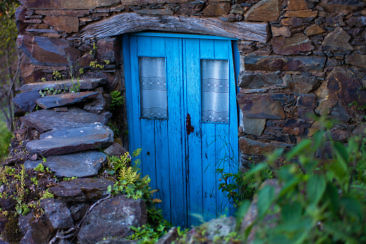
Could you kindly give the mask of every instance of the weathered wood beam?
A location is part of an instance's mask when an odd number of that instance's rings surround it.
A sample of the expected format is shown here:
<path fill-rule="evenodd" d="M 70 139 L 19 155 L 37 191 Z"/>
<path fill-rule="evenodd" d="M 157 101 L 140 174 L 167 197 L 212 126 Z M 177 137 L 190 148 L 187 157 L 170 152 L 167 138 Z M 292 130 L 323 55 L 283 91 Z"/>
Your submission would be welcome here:
<path fill-rule="evenodd" d="M 144 16 L 134 13 L 123 13 L 89 25 L 84 28 L 81 35 L 83 39 L 93 38 L 97 38 L 97 39 L 129 33 L 145 31 L 166 31 L 173 32 L 202 34 L 229 37 L 244 40 L 256 41 L 264 43 L 268 40 L 268 23 L 240 22 L 225 22 L 216 18 L 202 18 L 194 17 L 172 16 Z"/>

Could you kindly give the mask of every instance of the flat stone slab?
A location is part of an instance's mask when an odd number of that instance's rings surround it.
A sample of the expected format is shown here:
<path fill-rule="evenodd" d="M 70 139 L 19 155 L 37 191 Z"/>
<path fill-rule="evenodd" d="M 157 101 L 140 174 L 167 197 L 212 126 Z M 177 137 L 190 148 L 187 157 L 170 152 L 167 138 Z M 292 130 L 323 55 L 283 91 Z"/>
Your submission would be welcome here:
<path fill-rule="evenodd" d="M 65 203 L 59 200 L 53 199 L 44 199 L 42 200 L 41 201 L 41 206 L 43 210 L 53 229 L 64 229 L 71 228 L 74 224 L 70 211 L 67 207 Z"/>
<path fill-rule="evenodd" d="M 20 93 L 16 95 L 13 99 L 14 106 L 15 108 L 15 114 L 19 115 L 23 114 L 27 112 L 32 112 L 34 109 L 36 105 L 36 100 L 41 97 L 38 91 L 29 91 L 21 93 Z"/>
<path fill-rule="evenodd" d="M 103 197 L 108 195 L 107 190 L 109 185 L 113 185 L 114 183 L 113 181 L 103 178 L 78 178 L 78 179 L 67 181 L 63 181 L 54 186 L 50 188 L 50 192 L 56 196 L 64 201 L 69 202 L 79 202 L 92 201 L 97 200 Z"/>
<path fill-rule="evenodd" d="M 135 227 L 144 225 L 147 221 L 147 217 L 146 206 L 144 200 L 140 199 L 139 200 L 129 199 L 122 195 L 120 195 L 101 202 L 92 209 L 90 211 L 81 226 L 78 235 L 78 243 L 83 244 L 93 244 L 104 239 L 105 236 L 118 237 L 120 239 L 124 238 L 132 234 L 131 226 L 135 226 Z"/>
<path fill-rule="evenodd" d="M 37 130 L 42 133 L 48 131 L 57 129 L 68 128 L 73 128 L 86 126 L 93 123 L 98 122 L 102 124 L 106 124 L 111 115 L 110 113 L 96 114 L 84 111 L 83 109 L 74 108 L 69 110 L 66 112 L 58 112 L 51 110 L 39 110 L 25 115 L 22 119 L 23 124 L 28 127 L 33 128 Z"/>
<path fill-rule="evenodd" d="M 62 89 L 67 90 L 74 85 L 78 83 L 77 81 L 73 80 L 64 80 L 60 81 L 53 81 L 39 82 L 27 84 L 23 85 L 19 90 L 22 92 L 31 91 L 36 91 L 48 89 Z M 92 79 L 85 79 L 79 80 L 80 88 L 80 90 L 93 90 L 98 87 L 101 86 L 106 83 L 105 79 L 98 78 L 94 78 Z"/>
<path fill-rule="evenodd" d="M 91 92 L 87 92 L 69 93 L 56 95 L 48 96 L 40 98 L 37 99 L 36 102 L 41 108 L 46 109 L 65 106 L 72 105 L 78 103 L 80 103 L 93 98 L 96 98 L 99 93 L 97 92 Z"/>
<path fill-rule="evenodd" d="M 59 177 L 87 177 L 97 175 L 99 171 L 103 164 L 107 161 L 107 157 L 104 153 L 95 151 L 91 151 L 87 152 L 65 155 L 47 157 L 44 163 L 40 160 L 36 161 L 29 161 L 25 162 L 25 168 L 35 168 L 38 164 L 43 163 L 44 166 L 48 167 L 51 171 L 55 172 L 55 175 Z"/>
<path fill-rule="evenodd" d="M 96 124 L 92 124 L 84 127 L 74 128 L 55 130 L 41 134 L 40 139 L 31 141 L 27 143 L 26 147 L 28 151 L 32 154 L 36 153 L 43 156 L 62 155 L 71 153 L 84 151 L 96 149 L 101 149 L 106 147 L 113 143 L 113 134 L 112 130 L 108 127 L 98 123 Z"/>
<path fill-rule="evenodd" d="M 302 72 L 309 71 L 322 71 L 325 64 L 326 59 L 324 57 L 312 56 L 277 56 L 273 55 L 269 56 L 263 56 L 249 55 L 244 58 L 245 71 L 304 71 Z"/>

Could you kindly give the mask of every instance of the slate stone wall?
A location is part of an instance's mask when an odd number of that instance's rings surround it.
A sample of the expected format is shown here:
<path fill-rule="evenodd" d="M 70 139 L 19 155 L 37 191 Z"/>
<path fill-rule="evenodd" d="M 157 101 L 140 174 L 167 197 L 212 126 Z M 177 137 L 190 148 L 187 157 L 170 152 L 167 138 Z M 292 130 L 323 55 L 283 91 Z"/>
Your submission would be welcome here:
<path fill-rule="evenodd" d="M 238 40 L 241 62 L 239 84 L 240 88 L 237 99 L 241 110 L 241 125 L 239 129 L 239 139 L 243 162 L 260 160 L 263 154 L 277 147 L 289 147 L 306 136 L 311 135 L 318 126 L 308 115 L 313 114 L 327 114 L 343 123 L 333 129 L 333 138 L 343 142 L 353 133 L 361 133 L 365 127 L 366 81 L 366 0 L 164 0 L 53 0 L 22 0 L 22 5 L 17 12 L 17 22 L 19 30 L 18 46 L 24 53 L 21 75 L 24 83 L 32 83 L 42 79 L 53 80 L 54 71 L 59 71 L 66 79 L 71 68 L 79 76 L 106 78 L 112 88 L 118 87 L 121 80 L 120 39 L 116 37 L 98 40 L 83 41 L 80 37 L 81 30 L 88 25 L 124 12 L 133 12 L 143 15 L 166 16 L 171 15 L 180 16 L 213 17 L 229 22 L 269 22 L 270 27 L 268 31 L 271 38 L 266 43 L 244 40 Z"/>

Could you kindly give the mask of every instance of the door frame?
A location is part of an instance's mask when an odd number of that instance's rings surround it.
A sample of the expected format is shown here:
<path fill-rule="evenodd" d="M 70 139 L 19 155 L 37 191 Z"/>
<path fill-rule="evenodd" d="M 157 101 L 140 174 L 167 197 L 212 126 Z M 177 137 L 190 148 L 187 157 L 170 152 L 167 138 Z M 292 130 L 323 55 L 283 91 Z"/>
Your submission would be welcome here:
<path fill-rule="evenodd" d="M 131 88 L 129 83 L 132 79 L 131 74 L 131 66 L 130 59 L 131 55 L 130 42 L 130 37 L 133 36 L 155 37 L 166 38 L 198 39 L 223 40 L 231 42 L 233 65 L 234 71 L 234 75 L 235 89 L 234 94 L 237 95 L 238 89 L 238 81 L 240 62 L 240 56 L 237 43 L 237 39 L 225 37 L 194 34 L 167 33 L 154 32 L 142 32 L 138 33 L 134 33 L 123 35 L 122 40 L 122 53 L 121 57 L 123 61 L 122 78 L 124 77 L 126 92 L 126 112 L 128 127 L 129 134 L 128 139 L 128 147 L 131 151 L 131 145 L 130 143 L 133 139 L 133 134 L 135 134 L 132 130 L 132 125 L 133 123 L 131 118 L 132 116 L 130 113 L 133 111 L 131 102 L 133 94 L 130 92 Z M 240 121 L 239 107 L 235 97 L 236 114 L 237 121 L 233 121 L 239 129 Z M 238 152 L 237 156 L 236 161 L 239 162 L 239 148 L 236 148 L 237 152 Z M 230 213 L 233 213 L 234 208 L 230 208 Z M 186 188 L 186 195 L 188 194 Z M 234 137 L 235 136 L 239 136 L 237 133 Z"/>

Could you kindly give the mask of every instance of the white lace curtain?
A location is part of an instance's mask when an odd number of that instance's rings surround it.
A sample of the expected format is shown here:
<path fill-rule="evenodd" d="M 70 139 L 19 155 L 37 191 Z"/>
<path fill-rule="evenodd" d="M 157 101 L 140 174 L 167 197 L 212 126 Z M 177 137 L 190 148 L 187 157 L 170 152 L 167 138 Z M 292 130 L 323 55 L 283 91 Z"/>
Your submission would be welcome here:
<path fill-rule="evenodd" d="M 207 122 L 228 123 L 229 119 L 229 69 L 227 60 L 201 60 L 202 94 L 202 121 Z"/>
<path fill-rule="evenodd" d="M 145 57 L 139 57 L 139 71 L 141 95 L 141 114 L 143 118 L 152 119 L 167 119 L 168 114 L 167 103 L 167 88 L 166 79 L 165 58 Z"/>

